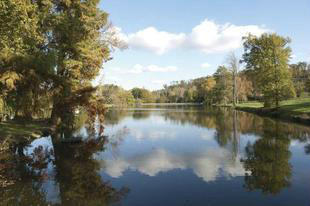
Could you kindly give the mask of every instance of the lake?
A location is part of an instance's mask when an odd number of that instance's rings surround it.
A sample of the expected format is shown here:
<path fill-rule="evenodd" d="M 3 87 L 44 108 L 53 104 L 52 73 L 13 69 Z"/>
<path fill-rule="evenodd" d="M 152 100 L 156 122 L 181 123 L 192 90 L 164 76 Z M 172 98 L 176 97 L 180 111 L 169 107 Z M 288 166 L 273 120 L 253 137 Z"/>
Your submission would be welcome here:
<path fill-rule="evenodd" d="M 61 143 L 54 144 L 50 136 L 37 139 L 25 146 L 16 149 L 16 153 L 21 155 L 24 159 L 17 168 L 19 179 L 17 183 L 7 187 L 0 193 L 1 205 L 16 206 L 44 205 L 71 206 L 115 205 L 134 206 L 150 206 L 167 205 L 171 206 L 208 205 L 310 205 L 310 127 L 277 121 L 243 112 L 234 111 L 228 108 L 207 108 L 200 106 L 151 106 L 133 109 L 119 110 L 110 110 L 105 118 L 104 138 L 94 138 L 84 126 L 75 135 L 83 137 L 86 141 L 80 144 L 65 145 Z"/>

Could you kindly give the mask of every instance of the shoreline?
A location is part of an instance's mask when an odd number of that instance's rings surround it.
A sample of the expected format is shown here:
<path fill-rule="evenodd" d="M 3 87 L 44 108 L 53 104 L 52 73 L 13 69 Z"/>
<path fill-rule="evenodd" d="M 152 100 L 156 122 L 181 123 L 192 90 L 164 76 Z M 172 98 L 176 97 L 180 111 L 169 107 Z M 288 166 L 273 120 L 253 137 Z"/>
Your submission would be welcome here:
<path fill-rule="evenodd" d="M 235 109 L 239 111 L 247 112 L 258 115 L 264 117 L 268 117 L 273 119 L 278 120 L 289 123 L 295 123 L 310 127 L 310 114 L 304 113 L 306 114 L 292 115 L 283 113 L 283 110 L 279 109 L 270 109 L 260 108 L 242 107 L 238 106 L 233 109 Z"/>

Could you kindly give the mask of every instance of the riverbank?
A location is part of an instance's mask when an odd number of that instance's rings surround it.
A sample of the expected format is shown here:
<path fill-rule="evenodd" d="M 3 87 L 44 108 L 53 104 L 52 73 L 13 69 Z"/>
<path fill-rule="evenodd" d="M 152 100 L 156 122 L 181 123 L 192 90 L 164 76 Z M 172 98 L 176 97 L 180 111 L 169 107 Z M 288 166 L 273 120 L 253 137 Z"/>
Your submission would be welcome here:
<path fill-rule="evenodd" d="M 287 101 L 282 101 L 279 108 L 263 108 L 263 104 L 260 102 L 255 101 L 242 103 L 237 105 L 236 108 L 238 110 L 252 113 L 272 118 L 277 119 L 288 122 L 293 122 L 301 124 L 308 126 L 310 126 L 310 98 L 295 98 L 297 99 L 285 100 Z"/>
<path fill-rule="evenodd" d="M 45 131 L 49 129 L 47 122 L 43 121 L 7 121 L 5 122 L 0 122 L 0 145 L 13 143 L 17 144 L 30 141 L 43 135 Z"/>

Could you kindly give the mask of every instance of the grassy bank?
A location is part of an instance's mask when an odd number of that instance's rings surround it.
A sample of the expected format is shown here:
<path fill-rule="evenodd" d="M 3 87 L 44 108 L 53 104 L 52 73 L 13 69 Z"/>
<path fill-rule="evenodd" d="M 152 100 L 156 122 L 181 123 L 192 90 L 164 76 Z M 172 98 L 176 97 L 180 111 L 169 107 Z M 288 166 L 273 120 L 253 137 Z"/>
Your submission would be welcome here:
<path fill-rule="evenodd" d="M 245 111 L 255 113 L 264 116 L 266 116 L 279 119 L 286 121 L 291 121 L 303 124 L 310 126 L 310 98 L 308 97 L 306 98 L 299 98 L 282 101 L 279 108 L 273 108 L 269 109 L 263 108 L 263 104 L 260 102 L 253 101 L 249 102 L 245 102 L 237 105 L 236 109 L 243 111 Z"/>
<path fill-rule="evenodd" d="M 32 140 L 33 139 L 40 137 L 43 133 L 44 131 L 48 129 L 46 122 L 42 121 L 33 121 L 29 122 L 15 121 L 8 121 L 6 122 L 0 122 L 0 145 L 4 144 L 5 143 L 20 143 Z"/>

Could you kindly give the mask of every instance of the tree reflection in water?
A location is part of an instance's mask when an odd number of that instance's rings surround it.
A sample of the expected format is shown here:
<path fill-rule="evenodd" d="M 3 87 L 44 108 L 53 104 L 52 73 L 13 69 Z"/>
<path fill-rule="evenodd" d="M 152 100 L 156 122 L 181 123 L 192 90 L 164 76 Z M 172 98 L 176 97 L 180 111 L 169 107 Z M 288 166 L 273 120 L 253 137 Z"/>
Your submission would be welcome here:
<path fill-rule="evenodd" d="M 103 181 L 101 176 L 98 173 L 100 169 L 99 162 L 92 157 L 96 152 L 103 151 L 106 143 L 105 138 L 102 137 L 95 140 L 91 140 L 84 143 L 68 147 L 67 145 L 59 144 L 54 145 L 55 153 L 56 177 L 56 181 L 59 183 L 60 197 L 62 205 L 71 205 L 82 206 L 86 205 L 90 206 L 101 205 L 107 205 L 112 202 L 119 201 L 128 191 L 125 187 L 120 190 L 115 189 L 107 183 Z"/>
<path fill-rule="evenodd" d="M 305 146 L 305 152 L 306 154 L 310 154 L 310 144 L 309 144 Z"/>
<path fill-rule="evenodd" d="M 35 145 L 24 144 L 22 148 L 11 145 L 8 150 L 1 152 L 0 157 L 0 181 L 7 183 L 2 185 L 0 194 L 1 206 L 29 205 L 34 205 L 43 206 L 47 205 L 78 206 L 100 206 L 107 205 L 120 201 L 129 191 L 127 188 L 115 189 L 107 182 L 103 180 L 99 173 L 100 167 L 99 162 L 94 158 L 94 154 L 104 151 L 107 143 L 107 138 L 101 134 L 97 137 L 92 136 L 78 143 L 72 144 L 62 143 L 59 139 L 59 134 L 52 138 L 48 137 L 39 139 Z M 49 143 L 42 145 L 40 141 Z"/>
<path fill-rule="evenodd" d="M 106 205 L 120 201 L 128 192 L 127 188 L 115 189 L 99 175 L 99 170 L 117 163 L 116 159 L 108 160 L 96 160 L 95 155 L 108 149 L 117 158 L 118 148 L 123 141 L 123 137 L 129 133 L 131 128 L 124 127 L 113 136 L 109 136 L 111 140 L 107 145 L 107 139 L 103 134 L 103 127 L 94 123 L 95 118 L 88 119 L 84 116 L 80 116 L 76 121 L 74 129 L 86 128 L 87 132 L 86 138 L 82 139 L 79 143 L 69 144 L 62 143 L 62 136 L 72 136 L 72 129 L 64 135 L 55 135 L 50 138 L 50 148 L 38 144 L 30 150 L 27 142 L 9 145 L 5 151 L 0 151 L 0 180 L 6 187 L 2 187 L 0 194 L 1 206 L 28 205 L 69 205 L 85 205 L 89 206 Z M 219 164 L 239 169 L 235 176 L 228 172 L 232 177 L 244 175 L 244 168 L 247 172 L 244 178 L 244 187 L 249 190 L 259 190 L 266 194 L 276 194 L 291 185 L 292 167 L 289 162 L 291 156 L 290 145 L 292 140 L 305 143 L 309 142 L 310 128 L 275 121 L 267 118 L 262 118 L 252 114 L 231 110 L 226 108 L 222 109 L 213 108 L 204 110 L 200 108 L 189 108 L 181 112 L 173 108 L 166 111 L 156 111 L 163 120 L 175 124 L 207 128 L 215 133 L 209 133 L 221 148 L 216 154 L 220 161 L 214 161 L 214 168 L 225 168 Z M 177 168 L 192 168 L 195 174 L 206 181 L 216 180 L 217 175 L 211 176 L 206 175 L 210 167 L 211 151 L 190 156 L 188 153 L 175 155 L 172 151 L 159 148 L 150 152 L 146 151 L 145 159 L 140 153 L 137 160 L 126 156 L 120 160 L 121 164 L 126 163 L 124 170 L 135 168 L 142 173 L 155 177 L 159 172 L 171 170 Z M 106 116 L 106 125 L 117 125 L 123 118 L 130 116 L 135 120 L 147 119 L 152 116 L 155 112 L 149 109 L 145 112 L 141 109 L 137 111 L 124 110 L 116 111 L 111 110 Z M 254 142 L 248 143 L 246 147 L 240 148 L 240 138 L 246 135 L 255 135 Z M 164 169 L 158 163 L 161 157 L 168 165 L 168 169 Z M 309 145 L 305 147 L 305 152 L 310 153 Z M 148 166 L 156 166 L 145 169 L 143 163 Z M 116 177 L 122 174 L 123 170 L 119 174 L 113 175 Z M 214 174 L 219 174 L 216 169 Z M 88 126 L 84 127 L 86 121 Z M 54 197 L 50 198 L 52 192 Z"/>
<path fill-rule="evenodd" d="M 285 188 L 289 187 L 292 174 L 292 167 L 289 162 L 291 155 L 289 148 L 292 139 L 300 142 L 304 142 L 308 141 L 310 132 L 309 128 L 292 124 L 272 120 L 267 118 L 263 118 L 249 113 L 241 112 L 227 108 L 214 108 L 203 110 L 192 107 L 182 112 L 175 112 L 169 109 L 165 112 L 160 113 L 165 119 L 178 124 L 184 125 L 188 124 L 206 128 L 215 129 L 214 138 L 220 147 L 224 148 L 231 153 L 231 163 L 238 162 L 241 158 L 244 168 L 247 172 L 244 179 L 244 187 L 249 190 L 260 190 L 265 194 L 277 194 Z M 253 134 L 258 138 L 254 143 L 250 143 L 246 146 L 244 155 L 240 155 L 240 136 L 246 134 L 250 135 Z M 118 117 L 120 122 L 123 117 L 129 116 L 124 110 L 120 116 L 114 111 L 113 115 Z M 309 153 L 310 147 L 306 145 L 305 151 Z M 147 109 L 145 114 L 150 115 L 150 113 Z M 136 118 L 136 113 L 132 118 Z M 139 114 L 143 112 L 140 109 Z"/>
<path fill-rule="evenodd" d="M 292 173 L 292 167 L 289 162 L 291 154 L 289 150 L 290 140 L 287 136 L 286 130 L 283 126 L 276 122 L 271 121 L 266 119 L 264 123 L 262 137 L 253 144 L 248 144 L 246 148 L 246 157 L 244 160 L 244 168 L 250 172 L 246 174 L 245 179 L 245 187 L 250 190 L 258 189 L 267 194 L 275 194 L 279 193 L 282 189 L 290 186 L 290 181 Z"/>
<path fill-rule="evenodd" d="M 249 143 L 245 149 L 245 157 L 242 159 L 244 167 L 247 172 L 245 176 L 245 188 L 251 191 L 256 189 L 260 190 L 265 194 L 277 194 L 285 188 L 289 187 L 292 174 L 292 167 L 289 162 L 291 155 L 289 148 L 292 139 L 301 142 L 307 142 L 310 138 L 310 128 L 293 124 L 285 123 L 257 116 L 249 113 L 241 112 L 225 108 L 213 108 L 199 113 L 194 111 L 186 113 L 166 113 L 166 118 L 182 124 L 189 123 L 208 128 L 215 129 L 215 139 L 221 147 L 224 147 L 230 150 L 232 156 L 232 160 L 239 158 L 240 148 L 240 134 L 253 134 L 259 137 L 253 144 Z M 305 152 L 310 154 L 310 147 L 309 144 L 305 146 Z"/>

